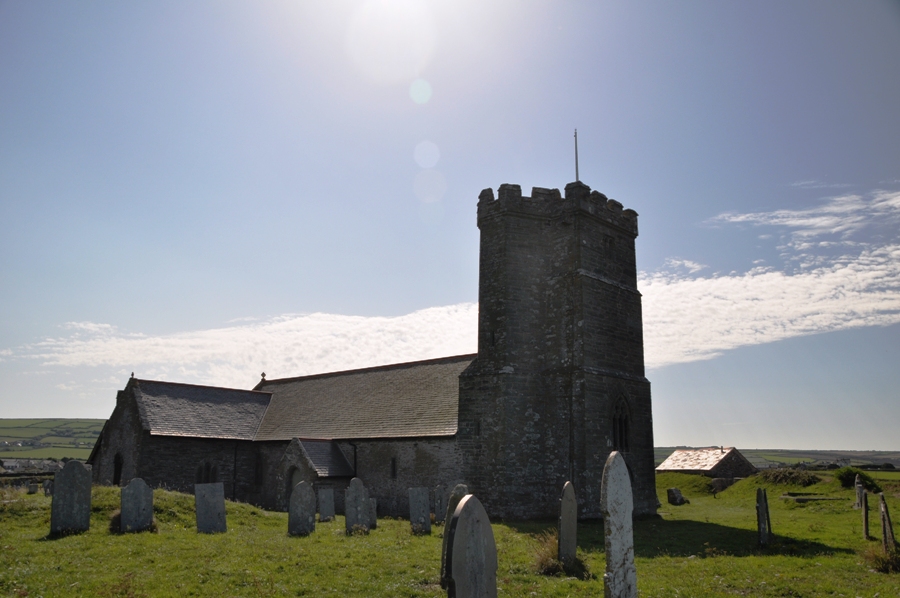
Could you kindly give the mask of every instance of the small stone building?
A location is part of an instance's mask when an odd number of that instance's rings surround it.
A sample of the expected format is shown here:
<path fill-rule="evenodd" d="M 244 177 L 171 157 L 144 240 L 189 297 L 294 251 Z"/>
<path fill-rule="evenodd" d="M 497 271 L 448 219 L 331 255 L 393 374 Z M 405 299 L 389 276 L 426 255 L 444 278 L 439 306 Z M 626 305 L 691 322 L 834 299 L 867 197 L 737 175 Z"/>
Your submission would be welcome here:
<path fill-rule="evenodd" d="M 656 472 L 670 472 L 700 474 L 715 478 L 743 478 L 754 474 L 758 471 L 735 447 L 710 447 L 708 448 L 686 449 L 677 449 L 664 461 L 656 468 Z"/>
<path fill-rule="evenodd" d="M 286 508 L 290 488 L 301 480 L 334 488 L 339 513 L 344 488 L 353 475 L 362 478 L 383 515 L 408 515 L 408 488 L 466 483 L 494 519 L 556 518 L 560 491 L 567 480 L 575 484 L 580 518 L 600 518 L 600 485 L 605 460 L 614 449 L 622 454 L 631 476 L 635 515 L 656 513 L 656 498 L 650 384 L 644 374 L 641 302 L 636 269 L 637 214 L 579 181 L 558 189 L 535 188 L 525 197 L 518 185 L 501 185 L 497 195 L 489 188 L 479 194 L 477 223 L 480 231 L 478 354 L 278 380 L 262 380 L 252 391 L 130 379 L 89 458 L 97 483 L 124 484 L 138 475 L 151 485 L 189 491 L 195 482 L 222 481 L 228 497 L 278 509 Z"/>

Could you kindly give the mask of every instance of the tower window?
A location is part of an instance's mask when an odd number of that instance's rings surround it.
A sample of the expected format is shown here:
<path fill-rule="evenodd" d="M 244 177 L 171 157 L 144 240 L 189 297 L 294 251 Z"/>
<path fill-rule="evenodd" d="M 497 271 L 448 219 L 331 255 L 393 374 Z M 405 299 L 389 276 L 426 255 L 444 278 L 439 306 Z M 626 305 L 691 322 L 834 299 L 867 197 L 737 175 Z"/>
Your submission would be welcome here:
<path fill-rule="evenodd" d="M 629 419 L 626 405 L 624 401 L 620 401 L 615 410 L 613 418 L 613 449 L 622 452 L 628 451 L 629 445 L 628 439 L 629 435 Z"/>

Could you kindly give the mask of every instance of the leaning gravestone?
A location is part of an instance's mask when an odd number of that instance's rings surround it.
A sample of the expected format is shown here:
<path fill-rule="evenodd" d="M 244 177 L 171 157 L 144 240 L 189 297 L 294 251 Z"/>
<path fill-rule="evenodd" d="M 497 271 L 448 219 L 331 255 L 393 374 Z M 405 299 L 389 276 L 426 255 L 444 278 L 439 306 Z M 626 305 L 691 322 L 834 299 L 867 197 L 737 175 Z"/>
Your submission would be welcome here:
<path fill-rule="evenodd" d="M 679 488 L 667 488 L 667 497 L 668 503 L 676 506 L 680 506 L 685 504 L 689 504 L 689 500 L 685 499 Z"/>
<path fill-rule="evenodd" d="M 442 523 L 445 521 L 446 503 L 446 488 L 440 484 L 434 488 L 434 509 L 435 523 Z"/>
<path fill-rule="evenodd" d="M 153 490 L 140 478 L 133 478 L 126 487 L 121 488 L 120 501 L 120 531 L 124 533 L 145 531 L 151 529 L 153 525 Z"/>
<path fill-rule="evenodd" d="M 891 521 L 887 504 L 883 492 L 880 495 L 880 509 L 882 533 L 882 540 L 885 553 L 893 553 L 896 549 L 896 545 Z"/>
<path fill-rule="evenodd" d="M 766 489 L 757 488 L 757 500 L 756 504 L 758 531 L 758 539 L 760 547 L 768 545 L 772 531 Z"/>
<path fill-rule="evenodd" d="M 447 575 L 447 560 L 449 536 L 449 525 L 452 517 L 461 499 L 468 494 L 468 487 L 464 484 L 457 484 L 450 493 L 448 500 L 445 521 L 445 526 L 442 543 L 441 564 L 440 575 L 441 573 L 441 587 L 446 589 L 448 580 Z"/>
<path fill-rule="evenodd" d="M 862 514 L 863 534 L 863 538 L 868 541 L 869 537 L 869 518 L 867 493 L 864 490 L 862 497 L 861 506 Z"/>
<path fill-rule="evenodd" d="M 560 511 L 558 525 L 558 560 L 567 566 L 572 564 L 575 560 L 576 556 L 577 532 L 577 502 L 573 484 L 569 480 L 564 484 L 560 502 Z"/>
<path fill-rule="evenodd" d="M 634 563 L 633 526 L 632 516 L 633 510 L 633 498 L 629 474 L 624 459 L 618 451 L 613 451 L 607 459 L 602 476 L 601 489 L 601 509 L 604 521 L 606 565 L 604 577 L 605 598 L 636 598 L 637 594 L 636 569 Z"/>
<path fill-rule="evenodd" d="M 289 506 L 288 533 L 292 536 L 305 536 L 310 534 L 315 531 L 316 496 L 311 484 L 307 482 L 303 481 L 294 486 L 290 497 Z"/>
<path fill-rule="evenodd" d="M 224 487 L 222 481 L 217 483 L 195 484 L 195 504 L 197 529 L 198 533 L 223 533 L 227 531 L 224 498 Z"/>
<path fill-rule="evenodd" d="M 861 508 L 862 504 L 862 496 L 865 492 L 864 484 L 863 486 L 859 473 L 855 478 L 855 482 L 854 486 L 856 494 L 856 501 L 853 508 L 857 509 Z"/>
<path fill-rule="evenodd" d="M 357 478 L 353 478 L 350 483 L 345 492 L 345 519 L 346 533 L 351 534 L 355 531 L 361 531 L 366 532 L 369 530 L 370 518 L 370 506 L 368 493 L 361 480 Z"/>
<path fill-rule="evenodd" d="M 332 488 L 322 488 L 318 490 L 319 513 L 319 521 L 322 522 L 332 521 L 335 517 L 334 496 L 334 492 Z"/>
<path fill-rule="evenodd" d="M 54 492 L 51 505 L 51 535 L 55 535 L 85 531 L 89 530 L 91 503 L 91 468 L 77 461 L 69 461 L 54 477 Z"/>
<path fill-rule="evenodd" d="M 448 535 L 447 579 L 448 598 L 493 598 L 497 596 L 496 572 L 498 563 L 494 535 L 487 515 L 481 502 L 472 494 L 463 497 L 448 524 Z"/>
<path fill-rule="evenodd" d="M 409 494 L 410 522 L 413 534 L 431 534 L 430 507 L 430 494 L 428 488 L 422 487 L 418 488 L 410 488 L 408 492 Z"/>
<path fill-rule="evenodd" d="M 377 529 L 377 498 L 369 498 L 369 529 Z"/>

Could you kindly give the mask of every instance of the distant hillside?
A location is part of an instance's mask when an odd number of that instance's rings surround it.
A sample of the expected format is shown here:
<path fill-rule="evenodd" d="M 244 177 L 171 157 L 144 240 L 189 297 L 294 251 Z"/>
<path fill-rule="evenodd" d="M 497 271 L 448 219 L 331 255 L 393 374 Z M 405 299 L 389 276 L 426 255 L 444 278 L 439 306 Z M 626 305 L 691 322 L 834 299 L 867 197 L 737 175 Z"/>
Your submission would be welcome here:
<path fill-rule="evenodd" d="M 88 458 L 96 440 L 99 435 L 106 420 L 100 419 L 72 419 L 55 418 L 51 419 L 0 419 L 0 458 L 59 459 L 66 457 L 83 460 Z"/>
<path fill-rule="evenodd" d="M 736 448 L 752 463 L 758 468 L 765 468 L 795 464 L 805 462 L 809 464 L 826 465 L 830 463 L 834 463 L 840 466 L 849 465 L 855 466 L 892 464 L 900 470 L 900 451 L 854 451 L 820 450 L 754 449 Z M 655 447 L 655 459 L 657 466 L 676 449 L 695 448 L 693 447 L 681 446 L 677 447 Z"/>

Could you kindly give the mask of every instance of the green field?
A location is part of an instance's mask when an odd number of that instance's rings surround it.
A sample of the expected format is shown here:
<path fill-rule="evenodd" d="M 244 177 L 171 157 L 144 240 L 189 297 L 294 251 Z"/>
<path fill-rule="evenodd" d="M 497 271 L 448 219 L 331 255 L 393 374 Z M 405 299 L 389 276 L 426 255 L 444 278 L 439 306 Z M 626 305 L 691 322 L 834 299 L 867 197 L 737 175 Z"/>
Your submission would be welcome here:
<path fill-rule="evenodd" d="M 0 458 L 21 458 L 34 459 L 53 458 L 60 459 L 65 457 L 77 459 L 87 459 L 95 442 L 101 431 L 105 420 L 99 419 L 70 419 L 56 418 L 54 419 L 0 419 Z M 20 442 L 24 446 L 17 446 Z"/>
<path fill-rule="evenodd" d="M 441 526 L 430 536 L 412 536 L 408 521 L 383 519 L 368 536 L 344 536 L 343 520 L 319 525 L 314 535 L 304 538 L 287 537 L 287 514 L 269 512 L 247 505 L 227 502 L 228 533 L 206 537 L 195 533 L 192 496 L 156 490 L 155 514 L 160 532 L 124 536 L 109 533 L 107 526 L 118 505 L 118 488 L 95 488 L 90 532 L 48 541 L 50 498 L 6 490 L 0 500 L 0 596 L 311 596 L 436 597 L 445 595 L 438 585 Z M 707 478 L 678 474 L 658 475 L 660 516 L 635 522 L 635 551 L 640 595 L 644 598 L 744 596 L 782 597 L 847 596 L 900 596 L 900 574 L 877 573 L 860 553 L 880 547 L 878 539 L 862 539 L 860 512 L 852 510 L 853 492 L 824 474 L 821 482 L 805 488 L 764 484 L 757 478 L 747 479 L 716 495 L 709 494 Z M 590 572 L 589 579 L 537 575 L 534 565 L 540 544 L 537 535 L 553 526 L 552 522 L 492 524 L 498 547 L 499 596 L 603 596 L 604 538 L 602 523 L 579 523 L 579 555 Z M 761 484 L 768 492 L 775 538 L 771 547 L 758 548 L 755 527 L 755 492 Z M 841 500 L 800 504 L 778 498 L 786 491 L 812 492 Z M 900 513 L 900 481 L 881 480 L 893 513 Z M 665 503 L 665 487 L 679 486 L 692 503 L 676 508 Z M 872 534 L 881 535 L 873 503 Z"/>

